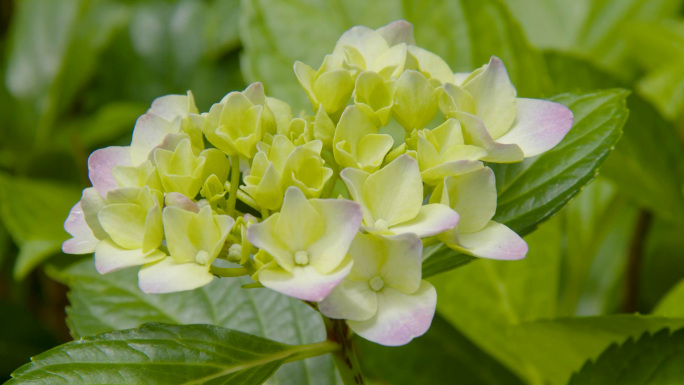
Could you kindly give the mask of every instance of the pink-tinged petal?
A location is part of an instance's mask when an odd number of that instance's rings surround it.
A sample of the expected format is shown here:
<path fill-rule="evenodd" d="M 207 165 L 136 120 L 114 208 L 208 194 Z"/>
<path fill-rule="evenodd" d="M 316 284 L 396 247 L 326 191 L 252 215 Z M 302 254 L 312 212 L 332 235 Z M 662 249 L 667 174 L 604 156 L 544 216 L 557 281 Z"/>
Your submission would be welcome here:
<path fill-rule="evenodd" d="M 317 302 L 322 301 L 350 272 L 353 264 L 351 258 L 335 271 L 329 274 L 321 274 L 312 265 L 293 267 L 292 272 L 288 272 L 278 267 L 266 268 L 259 273 L 259 282 L 266 287 L 281 293 L 301 300 Z"/>
<path fill-rule="evenodd" d="M 498 142 L 506 144 L 517 144 L 522 150 L 525 157 L 535 156 L 549 150 L 558 144 L 565 136 L 573 125 L 573 115 L 571 110 L 562 104 L 543 100 L 519 98 L 517 102 L 517 118 L 511 129 L 498 139 Z"/>
<path fill-rule="evenodd" d="M 495 142 L 490 135 L 481 119 L 474 115 L 462 112 L 453 112 L 454 117 L 461 123 L 466 144 L 470 144 L 487 149 L 488 155 L 482 158 L 483 161 L 498 163 L 507 163 L 520 162 L 525 156 L 521 148 L 515 144 L 506 144 Z"/>
<path fill-rule="evenodd" d="M 111 172 L 114 166 L 131 166 L 130 155 L 130 147 L 111 146 L 94 151 L 88 159 L 89 178 L 93 186 L 101 196 L 105 197 L 107 192 L 118 187 L 117 183 Z"/>
<path fill-rule="evenodd" d="M 376 30 L 387 42 L 389 46 L 393 46 L 397 44 L 404 43 L 410 45 L 414 45 L 415 41 L 413 33 L 413 26 L 410 22 L 403 20 L 397 20 L 386 25 Z"/>
<path fill-rule="evenodd" d="M 69 215 L 65 221 L 64 226 L 65 229 L 73 238 L 66 240 L 62 245 L 62 252 L 69 254 L 86 254 L 94 252 L 99 241 L 94 235 L 92 231 L 85 221 L 85 218 L 80 201 L 72 207 Z"/>
<path fill-rule="evenodd" d="M 98 242 L 95 252 L 95 267 L 100 274 L 105 274 L 133 266 L 138 266 L 158 261 L 162 259 L 166 256 L 163 252 L 156 250 L 148 254 L 144 254 L 141 249 L 135 249 L 131 250 L 121 248 L 109 240 Z"/>
<path fill-rule="evenodd" d="M 485 228 L 477 232 L 471 233 L 457 233 L 458 245 L 447 244 L 452 248 L 477 257 L 500 260 L 517 260 L 525 258 L 528 251 L 528 247 L 525 241 L 516 233 L 505 225 L 492 221 L 490 221 Z"/>
<path fill-rule="evenodd" d="M 165 202 L 166 206 L 176 207 L 190 212 L 199 213 L 199 206 L 192 200 L 184 195 L 176 192 L 166 193 Z"/>
<path fill-rule="evenodd" d="M 421 241 L 415 234 L 408 233 L 394 236 L 384 237 L 379 237 L 383 242 L 386 248 L 386 259 L 380 269 L 379 276 L 383 278 L 385 285 L 406 294 L 411 294 L 415 292 L 420 288 L 422 273 L 422 259 L 423 245 Z"/>
<path fill-rule="evenodd" d="M 175 126 L 168 121 L 157 115 L 148 112 L 137 119 L 132 136 L 131 145 L 131 152 L 130 157 L 133 165 L 137 165 L 147 160 L 151 151 L 162 143 L 167 134 L 178 131 L 180 125 Z"/>
<path fill-rule="evenodd" d="M 378 293 L 378 310 L 374 317 L 365 321 L 346 321 L 351 329 L 365 339 L 387 346 L 398 346 L 406 344 L 416 337 L 423 335 L 429 328 L 435 313 L 437 295 L 433 286 L 426 281 L 422 281 L 421 285 L 417 292 L 408 295 L 387 287 Z"/>
<path fill-rule="evenodd" d="M 156 115 L 170 122 L 179 116 L 184 116 L 191 112 L 197 113 L 193 96 L 191 92 L 186 95 L 179 95 L 175 94 L 163 96 L 155 99 L 152 103 L 151 107 L 148 112 Z"/>
<path fill-rule="evenodd" d="M 324 219 L 320 225 L 324 226 L 324 231 L 320 238 L 307 249 L 311 259 L 310 262 L 316 269 L 322 273 L 328 273 L 336 269 L 344 259 L 354 238 L 358 232 L 362 218 L 362 212 L 359 204 L 349 200 L 327 199 L 313 199 L 308 202 L 321 214 Z"/>
<path fill-rule="evenodd" d="M 510 80 L 503 62 L 499 58 L 492 56 L 488 64 L 481 69 L 473 72 L 472 76 L 467 79 L 463 84 L 463 88 L 471 95 L 475 103 L 476 109 L 476 114 L 484 123 L 489 133 L 493 138 L 497 138 L 504 134 L 511 126 L 515 120 L 516 112 L 516 91 Z"/>
<path fill-rule="evenodd" d="M 191 290 L 201 287 L 210 283 L 214 277 L 208 270 L 207 266 L 200 265 L 193 262 L 189 263 L 176 263 L 170 256 L 156 263 L 144 266 L 140 270 L 138 274 L 139 286 L 142 291 L 149 294 L 157 294 L 168 293 Z"/>
<path fill-rule="evenodd" d="M 343 280 L 325 299 L 318 304 L 319 311 L 326 316 L 331 318 L 361 321 L 368 320 L 376 314 L 377 308 L 377 296 L 376 292 L 372 290 L 366 281 L 357 281 Z"/>
<path fill-rule="evenodd" d="M 395 226 L 390 227 L 389 231 L 395 234 L 413 233 L 422 238 L 438 234 L 452 228 L 458 224 L 459 218 L 459 214 L 447 206 L 439 203 L 435 203 L 422 206 L 417 216 L 409 221 L 401 223 Z"/>

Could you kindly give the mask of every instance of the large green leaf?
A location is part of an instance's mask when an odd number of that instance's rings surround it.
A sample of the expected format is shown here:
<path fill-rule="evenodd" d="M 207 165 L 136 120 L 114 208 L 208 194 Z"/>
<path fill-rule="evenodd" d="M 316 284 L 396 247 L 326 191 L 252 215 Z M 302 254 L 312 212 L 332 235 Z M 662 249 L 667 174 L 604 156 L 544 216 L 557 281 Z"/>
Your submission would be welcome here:
<path fill-rule="evenodd" d="M 671 221 L 681 221 L 684 216 L 684 196 L 682 192 L 681 185 L 684 180 L 684 150 L 673 126 L 662 118 L 657 111 L 637 94 L 628 96 L 627 103 L 630 110 L 630 117 L 625 124 L 623 136 L 613 152 L 601 169 L 601 173 L 616 183 L 621 192 L 642 206 Z M 585 62 L 563 55 L 551 54 L 546 56 L 556 92 L 579 91 L 585 92 L 599 88 L 616 87 L 625 87 L 630 86 L 599 70 Z"/>
<path fill-rule="evenodd" d="M 679 316 L 684 317 L 684 307 L 681 306 L 684 296 L 680 296 L 678 303 L 675 294 L 678 290 L 674 288 L 684 276 L 684 240 L 682 236 L 684 232 L 684 225 L 663 220 L 659 218 L 654 218 L 651 223 L 646 237 L 641 259 L 638 284 L 639 292 L 638 310 L 642 312 L 651 312 L 655 306 L 660 301 L 659 309 L 666 302 L 670 302 L 670 310 L 677 311 Z M 662 297 L 667 293 L 666 299 Z"/>
<path fill-rule="evenodd" d="M 279 366 L 288 361 L 300 359 L 310 354 L 313 346 L 290 346 L 237 331 L 209 325 L 185 325 L 147 324 L 138 329 L 132 329 L 83 338 L 60 346 L 34 357 L 31 363 L 25 365 L 13 373 L 14 379 L 7 384 L 32 384 L 36 383 L 65 384 L 75 383 L 86 384 L 121 383 L 168 384 L 261 384 L 272 375 Z"/>
<path fill-rule="evenodd" d="M 524 234 L 529 233 L 540 223 L 555 213 L 579 192 L 581 188 L 595 177 L 599 167 L 614 147 L 621 135 L 623 126 L 628 116 L 625 100 L 628 93 L 623 90 L 606 90 L 584 94 L 568 94 L 560 95 L 551 99 L 567 106 L 573 111 L 574 119 L 573 127 L 560 144 L 538 157 L 527 159 L 520 163 L 507 165 L 493 165 L 497 178 L 498 201 L 496 214 L 494 220 L 504 223 L 517 232 Z"/>
<path fill-rule="evenodd" d="M 37 132 L 39 146 L 48 147 L 50 132 L 60 112 L 70 105 L 76 93 L 90 77 L 95 69 L 99 55 L 109 42 L 115 31 L 124 24 L 126 17 L 125 7 L 117 2 L 109 1 L 90 2 L 81 0 L 52 1 L 48 0 L 29 0 L 20 2 L 13 22 L 10 48 L 6 78 L 8 88 L 14 96 L 33 105 L 39 117 Z"/>
<path fill-rule="evenodd" d="M 365 25 L 373 29 L 398 19 L 404 19 L 414 24 L 416 39 L 418 44 L 444 57 L 455 72 L 470 71 L 486 63 L 493 54 L 502 58 L 520 94 L 530 96 L 539 94 L 547 85 L 543 61 L 539 53 L 528 44 L 519 27 L 500 2 L 492 0 L 475 1 L 415 0 L 406 1 L 392 0 L 373 2 L 357 0 L 342 2 L 330 2 L 319 0 L 305 2 L 294 0 L 275 2 L 260 0 L 242 0 L 241 36 L 245 48 L 243 56 L 243 72 L 247 81 L 263 81 L 268 93 L 292 103 L 297 108 L 304 108 L 308 102 L 295 77 L 292 67 L 294 61 L 299 60 L 315 67 L 319 66 L 325 54 L 331 52 L 337 39 L 347 29 L 355 25 Z"/>
<path fill-rule="evenodd" d="M 684 330 L 678 330 L 672 334 L 666 329 L 652 335 L 644 334 L 638 340 L 630 339 L 621 345 L 616 344 L 612 345 L 597 358 L 595 362 L 587 362 L 580 371 L 572 376 L 569 385 L 614 384 L 635 385 L 658 384 L 674 384 L 684 382 L 684 371 L 681 366 L 684 361 Z"/>
<path fill-rule="evenodd" d="M 560 144 L 540 156 L 527 159 L 517 164 L 491 165 L 496 174 L 498 194 L 497 211 L 494 219 L 507 225 L 520 234 L 526 234 L 535 229 L 537 225 L 558 211 L 588 183 L 596 176 L 599 167 L 613 148 L 620 137 L 628 113 L 625 103 L 626 92 L 622 90 L 607 90 L 584 94 L 563 94 L 551 99 L 569 107 L 573 112 L 575 121 L 573 127 Z M 425 259 L 423 266 L 424 276 L 430 276 L 459 266 L 468 261 L 468 257 L 462 256 L 444 247 Z"/>
<path fill-rule="evenodd" d="M 21 279 L 45 259 L 59 250 L 62 242 L 70 237 L 63 228 L 64 220 L 68 215 L 73 204 L 79 200 L 80 194 L 77 188 L 59 183 L 11 177 L 6 175 L 0 175 L 0 217 L 14 240 L 20 246 L 20 253 L 14 267 L 14 274 L 16 278 Z"/>
<path fill-rule="evenodd" d="M 662 316 L 684 318 L 684 306 L 681 304 L 684 303 L 684 279 L 682 279 L 663 297 L 653 311 L 653 314 Z"/>
<path fill-rule="evenodd" d="M 537 47 L 572 52 L 592 61 L 603 68 L 609 69 L 621 77 L 626 78 L 634 75 L 636 68 L 630 56 L 630 41 L 628 34 L 633 22 L 656 22 L 675 14 L 681 6 L 681 0 L 577 0 L 573 1 L 555 0 L 505 0 L 514 16 L 519 20 L 530 41 Z"/>
<path fill-rule="evenodd" d="M 427 333 L 404 346 L 396 347 L 381 346 L 360 338 L 354 340 L 359 351 L 359 358 L 364 374 L 375 381 L 394 385 L 433 384 L 450 384 L 457 380 L 458 382 L 471 385 L 510 385 L 523 384 L 521 380 L 498 362 L 481 350 L 441 317 L 436 315 Z"/>
<path fill-rule="evenodd" d="M 102 276 L 95 271 L 92 259 L 86 259 L 58 272 L 52 269 L 53 276 L 69 284 L 71 290 L 69 294 L 70 305 L 67 309 L 67 322 L 75 338 L 116 330 L 136 327 L 145 322 L 160 322 L 176 324 L 204 323 L 237 330 L 292 345 L 309 344 L 325 339 L 325 330 L 320 315 L 302 302 L 266 289 L 242 289 L 241 285 L 248 283 L 249 279 L 238 278 L 218 279 L 206 286 L 196 290 L 169 294 L 151 295 L 142 293 L 137 286 L 137 275 L 134 268 Z M 325 356 L 288 364 L 279 369 L 273 379 L 275 384 L 335 384 L 337 380 L 331 357 Z"/>

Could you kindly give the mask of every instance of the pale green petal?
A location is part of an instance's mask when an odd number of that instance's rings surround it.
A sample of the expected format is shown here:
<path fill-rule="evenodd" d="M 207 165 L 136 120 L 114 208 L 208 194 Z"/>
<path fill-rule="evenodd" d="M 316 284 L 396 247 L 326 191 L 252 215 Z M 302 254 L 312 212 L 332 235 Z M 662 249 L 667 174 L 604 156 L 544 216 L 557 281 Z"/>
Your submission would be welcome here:
<path fill-rule="evenodd" d="M 292 252 L 303 251 L 307 250 L 312 244 L 322 236 L 325 230 L 324 218 L 307 199 L 300 189 L 295 187 L 291 187 L 286 190 L 280 215 L 276 223 L 276 236 L 280 241 L 284 245 Z"/>
<path fill-rule="evenodd" d="M 367 320 L 374 316 L 377 310 L 377 293 L 370 289 L 369 285 L 365 282 L 359 282 L 343 280 L 324 300 L 318 303 L 318 309 L 325 316 L 336 319 L 343 319 L 359 321 Z"/>
<path fill-rule="evenodd" d="M 476 114 L 484 123 L 490 135 L 495 139 L 507 132 L 514 122 L 516 115 L 516 91 L 509 78 L 505 68 L 502 62 L 499 58 L 493 56 L 485 69 L 481 72 L 470 78 L 463 84 L 463 88 L 471 94 L 475 103 L 477 109 Z"/>
<path fill-rule="evenodd" d="M 392 136 L 385 134 L 369 134 L 360 140 L 358 147 L 358 162 L 362 169 L 367 172 L 372 172 L 378 169 L 381 165 L 385 156 L 392 147 L 394 142 Z"/>
<path fill-rule="evenodd" d="M 396 89 L 394 95 L 394 105 L 392 112 L 395 119 L 409 132 L 415 129 L 421 129 L 431 122 L 435 115 L 438 108 L 437 91 L 434 87 L 423 74 L 417 71 L 407 70 L 399 78 L 396 83 Z"/>
<path fill-rule="evenodd" d="M 269 217 L 264 221 L 260 223 L 252 224 L 247 227 L 247 236 L 250 242 L 255 246 L 265 251 L 275 259 L 279 266 L 291 273 L 294 266 L 294 261 L 293 252 L 286 247 L 288 246 L 281 242 L 279 237 L 276 236 L 277 232 L 276 224 L 281 214 L 277 213 Z"/>
<path fill-rule="evenodd" d="M 156 294 L 167 293 L 191 290 L 204 286 L 210 283 L 214 277 L 208 270 L 208 266 L 202 266 L 193 262 L 187 263 L 178 263 L 172 258 L 166 258 L 161 261 L 153 264 L 142 267 L 138 274 L 139 286 L 144 293 L 152 293 Z"/>
<path fill-rule="evenodd" d="M 343 69 L 339 69 L 323 73 L 317 77 L 314 83 L 313 88 L 317 99 L 324 108 L 327 113 L 331 114 L 335 114 L 342 110 L 347 104 L 354 88 L 354 81 L 349 71 Z"/>
<path fill-rule="evenodd" d="M 411 294 L 416 292 L 420 286 L 422 273 L 421 267 L 422 263 L 422 243 L 416 235 L 408 233 L 394 236 L 384 237 L 378 237 L 382 242 L 386 250 L 386 260 L 380 269 L 379 275 L 382 277 L 386 286 L 390 287 L 406 294 Z"/>
<path fill-rule="evenodd" d="M 381 267 L 385 263 L 387 256 L 386 249 L 379 237 L 371 234 L 364 234 L 359 232 L 354 239 L 351 245 L 348 253 L 354 261 L 354 266 L 347 278 L 348 280 L 364 282 L 366 284 L 374 277 L 379 275 Z"/>
<path fill-rule="evenodd" d="M 447 206 L 442 204 L 429 204 L 420 207 L 419 211 L 415 217 L 409 220 L 390 227 L 389 231 L 395 234 L 412 233 L 422 238 L 438 234 L 452 228 L 458 224 L 459 216 L 456 212 Z"/>
<path fill-rule="evenodd" d="M 198 250 L 188 241 L 189 225 L 196 214 L 176 207 L 164 207 L 162 214 L 162 218 L 167 246 L 172 257 L 179 262 L 194 262 L 196 254 Z"/>
<path fill-rule="evenodd" d="M 306 93 L 310 100 L 313 105 L 318 105 L 313 88 L 316 71 L 309 66 L 301 62 L 297 61 L 294 64 L 294 71 L 298 81 Z"/>
<path fill-rule="evenodd" d="M 457 111 L 470 113 L 471 114 L 476 114 L 477 110 L 475 102 L 472 96 L 462 87 L 447 82 L 440 93 L 439 98 L 439 102 L 440 110 L 446 115 Z"/>
<path fill-rule="evenodd" d="M 363 214 L 363 220 L 366 225 L 370 226 L 373 222 L 373 217 L 366 205 L 363 198 L 363 187 L 370 174 L 364 171 L 353 168 L 346 168 L 340 172 L 340 176 L 344 182 L 350 195 L 353 200 L 361 205 Z"/>
<path fill-rule="evenodd" d="M 481 160 L 497 163 L 514 163 L 522 161 L 524 154 L 521 148 L 515 144 L 504 144 L 495 142 L 489 134 L 481 119 L 476 116 L 466 113 L 460 112 L 456 112 L 452 114 L 460 121 L 463 128 L 464 137 L 467 144 L 471 144 L 486 149 L 489 154 Z"/>
<path fill-rule="evenodd" d="M 392 226 L 410 220 L 418 214 L 422 205 L 423 189 L 419 168 L 416 160 L 406 155 L 402 155 L 383 168 L 372 174 L 367 179 L 363 188 L 363 199 L 375 221 L 384 220 L 387 226 Z M 376 227 L 375 223 L 368 226 Z"/>
<path fill-rule="evenodd" d="M 145 228 L 145 222 L 147 215 L 147 211 L 139 205 L 135 204 L 112 204 L 104 207 L 98 214 L 98 219 L 100 224 L 114 242 L 124 249 L 138 249 L 143 247 L 143 236 Z"/>
<path fill-rule="evenodd" d="M 441 83 L 453 82 L 453 73 L 446 62 L 442 58 L 435 54 L 420 47 L 411 44 L 408 48 L 410 54 L 414 57 L 418 64 L 418 70 L 429 77 L 429 78 L 436 79 Z"/>
<path fill-rule="evenodd" d="M 95 252 L 95 268 L 102 274 L 104 274 L 116 271 L 129 267 L 142 265 L 155 262 L 166 257 L 164 253 L 158 250 L 146 254 L 140 249 L 135 249 L 131 250 L 122 248 L 107 240 L 98 243 Z"/>
<path fill-rule="evenodd" d="M 308 249 L 311 263 L 320 273 L 327 274 L 336 269 L 342 262 L 347 254 L 349 248 L 361 225 L 362 213 L 359 204 L 348 200 L 326 199 L 313 199 L 309 202 L 322 217 L 322 221 L 314 224 L 324 229 L 323 233 Z"/>
<path fill-rule="evenodd" d="M 494 172 L 487 167 L 473 172 L 456 176 L 445 178 L 444 185 L 448 192 L 449 201 L 448 205 L 459 213 L 460 219 L 458 227 L 459 233 L 469 233 L 481 230 L 487 225 L 495 213 L 497 204 L 497 195 Z"/>

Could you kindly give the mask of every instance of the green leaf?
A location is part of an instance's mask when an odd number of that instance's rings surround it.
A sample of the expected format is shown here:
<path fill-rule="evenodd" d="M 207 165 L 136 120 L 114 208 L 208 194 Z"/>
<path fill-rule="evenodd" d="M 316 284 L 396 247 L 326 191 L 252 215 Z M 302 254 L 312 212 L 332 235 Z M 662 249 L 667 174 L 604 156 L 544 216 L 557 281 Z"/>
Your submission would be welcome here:
<path fill-rule="evenodd" d="M 684 361 L 684 330 L 678 330 L 671 334 L 669 330 L 665 329 L 652 335 L 644 334 L 636 341 L 631 338 L 621 345 L 613 344 L 597 358 L 595 362 L 587 362 L 580 371 L 572 376 L 569 385 L 614 384 L 635 385 L 658 384 L 672 384 L 684 382 L 684 371 L 681 366 Z"/>
<path fill-rule="evenodd" d="M 684 279 L 678 282 L 661 300 L 653 311 L 653 314 L 663 316 L 677 318 L 684 318 L 684 308 L 682 304 L 684 300 Z"/>
<path fill-rule="evenodd" d="M 100 276 L 95 270 L 92 259 L 88 258 L 59 271 L 52 269 L 48 270 L 51 275 L 70 285 L 69 300 L 71 305 L 67 309 L 67 324 L 75 338 L 111 331 L 135 327 L 145 322 L 159 322 L 177 324 L 203 323 L 237 330 L 291 345 L 309 344 L 325 339 L 325 330 L 320 315 L 302 302 L 266 289 L 244 289 L 240 286 L 251 281 L 246 278 L 216 279 L 210 284 L 197 290 L 168 294 L 151 295 L 142 293 L 137 286 L 137 276 L 135 268 Z M 291 363 L 280 368 L 274 377 L 278 384 L 308 384 L 315 385 L 335 384 L 337 380 L 332 358 L 325 356 Z M 127 311 L 120 311 L 124 306 Z"/>
<path fill-rule="evenodd" d="M 48 0 L 29 0 L 19 2 L 16 17 L 13 22 L 6 80 L 10 92 L 16 97 L 33 105 L 40 117 L 37 132 L 39 145 L 47 146 L 50 132 L 60 112 L 70 105 L 76 93 L 91 76 L 95 68 L 100 52 L 106 47 L 115 31 L 124 24 L 126 17 L 125 9 L 122 5 L 111 1 L 90 2 L 81 0 L 69 0 L 57 2 Z"/>
<path fill-rule="evenodd" d="M 460 383 L 475 385 L 508 385 L 523 384 L 521 380 L 498 362 L 486 354 L 441 317 L 437 315 L 433 320 L 429 330 L 425 335 L 404 346 L 396 347 L 381 346 L 360 338 L 354 338 L 358 350 L 363 373 L 377 382 L 396 385 L 431 384 L 453 384 L 455 372 Z"/>
<path fill-rule="evenodd" d="M 578 54 L 603 68 L 609 69 L 622 78 L 628 78 L 634 76 L 637 69 L 630 57 L 630 40 L 628 36 L 631 25 L 635 22 L 658 22 L 677 13 L 681 5 L 681 0 L 602 0 L 598 1 L 586 0 L 569 1 L 559 0 L 505 0 L 511 11 L 520 22 L 529 39 L 536 47 L 563 51 Z"/>
<path fill-rule="evenodd" d="M 575 121 L 573 127 L 564 139 L 554 148 L 540 156 L 527 159 L 518 164 L 490 165 L 496 173 L 498 195 L 497 210 L 494 220 L 503 223 L 522 235 L 532 232 L 539 223 L 543 222 L 563 207 L 587 184 L 596 176 L 599 167 L 611 151 L 620 137 L 628 112 L 625 106 L 626 90 L 607 90 L 579 95 L 573 94 L 562 94 L 551 99 L 569 107 L 573 112 Z M 424 261 L 423 272 L 426 277 L 461 266 L 473 259 L 443 247 Z"/>
<path fill-rule="evenodd" d="M 654 218 L 650 224 L 643 251 L 639 274 L 638 289 L 639 287 L 638 310 L 644 312 L 651 312 L 657 303 L 656 314 L 679 316 L 684 317 L 684 310 L 681 305 L 684 300 L 684 294 L 676 294 L 681 290 L 678 283 L 684 275 L 684 240 L 681 235 L 684 231 L 684 225 L 665 221 L 659 218 Z"/>
<path fill-rule="evenodd" d="M 563 140 L 554 148 L 538 157 L 527 159 L 521 163 L 506 165 L 493 165 L 496 175 L 498 195 L 497 211 L 494 220 L 505 224 L 520 234 L 529 233 L 540 223 L 558 211 L 590 181 L 594 178 L 600 166 L 620 138 L 628 113 L 625 103 L 627 92 L 623 90 L 606 90 L 581 95 L 571 94 L 560 95 L 551 99 L 567 106 L 572 110 L 574 117 L 573 127 Z"/>
<path fill-rule="evenodd" d="M 183 325 L 147 324 L 138 329 L 132 329 L 88 337 L 65 344 L 34 357 L 31 363 L 25 365 L 13 373 L 13 378 L 6 384 L 24 384 L 40 382 L 55 384 L 67 384 L 75 382 L 83 384 L 124 383 L 167 384 L 173 383 L 194 384 L 261 384 L 272 375 L 279 366 L 288 361 L 301 359 L 317 352 L 331 351 L 334 345 L 328 341 L 317 345 L 290 346 L 237 331 L 208 325 Z"/>
<path fill-rule="evenodd" d="M 71 208 L 80 198 L 80 191 L 73 186 L 52 182 L 19 178 L 0 174 L 0 217 L 11 236 L 20 248 L 19 258 L 16 263 L 14 273 L 16 279 L 21 279 L 44 260 L 59 250 L 61 243 L 69 237 L 63 227 L 64 220 L 68 215 Z"/>
<path fill-rule="evenodd" d="M 684 177 L 684 150 L 673 126 L 662 118 L 654 108 L 634 93 L 628 97 L 627 102 L 630 109 L 630 117 L 625 124 L 623 136 L 601 169 L 601 173 L 616 183 L 621 192 L 640 205 L 673 222 L 681 222 L 684 217 L 684 197 L 681 187 Z M 555 54 L 546 56 L 557 92 L 578 91 L 586 92 L 594 89 L 619 86 L 624 87 L 629 85 L 614 79 L 611 75 L 600 71 L 585 62 L 562 55 Z"/>
<path fill-rule="evenodd" d="M 336 41 L 344 31 L 355 25 L 363 25 L 376 28 L 395 20 L 404 19 L 414 24 L 417 43 L 443 57 L 456 72 L 471 71 L 487 62 L 492 54 L 501 57 L 520 94 L 529 96 L 538 94 L 548 85 L 543 60 L 539 53 L 528 44 L 519 27 L 502 4 L 496 0 L 470 1 L 465 0 L 455 1 L 438 0 L 422 1 L 405 1 L 393 0 L 377 2 L 362 1 L 330 2 L 319 0 L 303 3 L 290 0 L 277 2 L 261 0 L 243 0 L 240 30 L 244 45 L 243 62 L 243 73 L 248 81 L 263 81 L 269 94 L 290 101 L 296 109 L 308 106 L 308 102 L 294 75 L 292 64 L 296 59 L 316 68 L 321 64 L 324 55 L 331 52 Z"/>

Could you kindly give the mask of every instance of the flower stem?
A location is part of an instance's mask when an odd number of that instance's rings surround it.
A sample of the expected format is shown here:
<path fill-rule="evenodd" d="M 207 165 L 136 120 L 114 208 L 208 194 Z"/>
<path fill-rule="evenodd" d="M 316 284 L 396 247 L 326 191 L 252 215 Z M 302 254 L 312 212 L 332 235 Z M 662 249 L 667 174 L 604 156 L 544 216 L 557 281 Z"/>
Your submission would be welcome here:
<path fill-rule="evenodd" d="M 213 266 L 210 267 L 210 272 L 215 275 L 221 277 L 238 277 L 250 274 L 247 269 L 243 267 L 235 268 L 224 268 Z"/>
<path fill-rule="evenodd" d="M 227 210 L 228 215 L 235 217 L 235 207 L 236 203 L 240 177 L 239 162 L 239 155 L 235 155 L 230 157 L 231 167 L 231 176 L 229 198 Z"/>
<path fill-rule="evenodd" d="M 340 349 L 332 352 L 334 361 L 344 385 L 364 385 L 365 383 L 360 368 L 359 362 L 351 340 L 351 333 L 344 320 L 340 320 L 323 317 L 327 332 L 328 340 L 339 344 Z"/>

